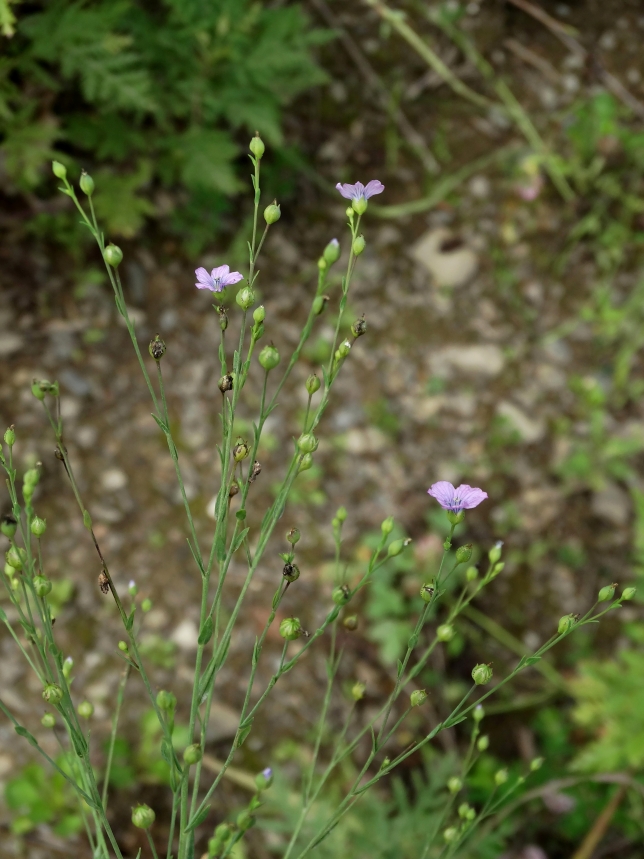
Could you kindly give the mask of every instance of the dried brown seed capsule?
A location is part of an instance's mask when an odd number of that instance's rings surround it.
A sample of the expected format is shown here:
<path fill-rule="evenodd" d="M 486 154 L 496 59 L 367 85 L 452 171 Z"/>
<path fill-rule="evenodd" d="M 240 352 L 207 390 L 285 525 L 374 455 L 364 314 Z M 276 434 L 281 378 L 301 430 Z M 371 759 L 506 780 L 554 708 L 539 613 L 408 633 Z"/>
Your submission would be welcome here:
<path fill-rule="evenodd" d="M 154 337 L 150 342 L 149 347 L 149 352 L 152 358 L 159 362 L 166 352 L 166 345 L 158 333 Z"/>
<path fill-rule="evenodd" d="M 360 318 L 355 321 L 351 327 L 351 331 L 354 337 L 357 338 L 365 334 L 367 330 L 367 325 L 364 314 Z"/>
<path fill-rule="evenodd" d="M 233 497 L 239 493 L 239 486 L 237 482 L 236 481 L 231 484 L 231 486 L 229 490 L 229 498 Z"/>
<path fill-rule="evenodd" d="M 98 582 L 101 590 L 103 594 L 107 594 L 110 590 L 109 579 L 105 571 L 102 571 L 98 578 Z"/>
<path fill-rule="evenodd" d="M 256 460 L 253 465 L 249 481 L 251 483 L 255 481 L 261 472 L 262 468 L 261 464 Z"/>
<path fill-rule="evenodd" d="M 283 569 L 283 575 L 286 580 L 290 583 L 295 581 L 299 578 L 300 574 L 299 568 L 296 564 L 290 563 L 286 563 Z"/>
<path fill-rule="evenodd" d="M 226 374 L 220 378 L 218 386 L 222 394 L 233 389 L 233 376 L 230 374 Z"/>

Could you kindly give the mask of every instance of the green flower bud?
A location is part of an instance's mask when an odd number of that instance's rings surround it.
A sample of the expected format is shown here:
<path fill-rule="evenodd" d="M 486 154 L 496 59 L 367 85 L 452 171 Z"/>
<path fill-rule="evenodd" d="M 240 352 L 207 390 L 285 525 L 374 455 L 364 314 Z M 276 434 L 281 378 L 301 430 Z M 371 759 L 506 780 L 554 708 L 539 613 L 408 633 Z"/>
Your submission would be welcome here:
<path fill-rule="evenodd" d="M 278 350 L 272 345 L 266 345 L 261 351 L 259 355 L 259 363 L 265 370 L 269 371 L 275 368 L 279 364 L 280 358 Z"/>
<path fill-rule="evenodd" d="M 346 507 L 342 506 L 337 509 L 336 516 L 337 520 L 342 523 L 346 520 L 347 516 L 347 512 Z"/>
<path fill-rule="evenodd" d="M 351 696 L 355 702 L 362 700 L 364 696 L 366 688 L 365 684 L 357 680 L 352 687 L 351 692 Z"/>
<path fill-rule="evenodd" d="M 14 446 L 15 440 L 15 432 L 13 424 L 5 431 L 4 436 L 4 442 L 10 447 Z"/>
<path fill-rule="evenodd" d="M 257 131 L 255 135 L 250 141 L 249 148 L 251 152 L 258 160 L 261 159 L 265 151 L 265 146 L 263 142 L 260 137 Z"/>
<path fill-rule="evenodd" d="M 155 820 L 156 814 L 147 804 L 141 804 L 132 809 L 132 823 L 138 828 L 147 830 L 151 827 Z"/>
<path fill-rule="evenodd" d="M 466 580 L 469 582 L 475 581 L 478 577 L 479 571 L 475 566 L 469 566 L 466 571 Z"/>
<path fill-rule="evenodd" d="M 79 704 L 77 709 L 80 716 L 85 719 L 90 719 L 94 713 L 94 707 L 90 701 L 84 701 Z"/>
<path fill-rule="evenodd" d="M 128 592 L 131 597 L 136 597 L 138 593 L 138 588 L 134 580 L 130 580 L 128 584 Z"/>
<path fill-rule="evenodd" d="M 0 521 L 0 532 L 10 539 L 14 538 L 17 528 L 17 520 L 11 513 L 3 515 Z"/>
<path fill-rule="evenodd" d="M 261 305 L 255 309 L 253 313 L 253 319 L 256 324 L 264 323 L 266 313 L 263 305 Z"/>
<path fill-rule="evenodd" d="M 427 693 L 423 690 L 414 690 L 410 695 L 410 703 L 411 707 L 421 706 L 428 697 Z"/>
<path fill-rule="evenodd" d="M 32 393 L 38 400 L 43 401 L 49 388 L 50 383 L 45 380 L 41 381 L 34 379 L 31 388 Z"/>
<path fill-rule="evenodd" d="M 358 616 L 354 614 L 347 616 L 343 619 L 343 627 L 349 631 L 355 631 L 358 627 Z"/>
<path fill-rule="evenodd" d="M 286 535 L 286 540 L 294 546 L 299 542 L 301 536 L 300 531 L 296 528 L 291 528 Z"/>
<path fill-rule="evenodd" d="M 22 570 L 27 560 L 27 555 L 25 550 L 18 547 L 12 546 L 5 554 L 6 563 L 18 571 Z"/>
<path fill-rule="evenodd" d="M 94 191 L 95 185 L 94 181 L 91 176 L 84 171 L 82 171 L 79 184 L 82 191 L 89 197 L 91 197 Z"/>
<path fill-rule="evenodd" d="M 355 339 L 365 334 L 367 330 L 367 325 L 364 314 L 360 318 L 353 323 L 351 327 L 351 331 Z"/>
<path fill-rule="evenodd" d="M 456 551 L 455 555 L 456 559 L 459 564 L 463 563 L 467 563 L 470 559 L 472 555 L 472 544 L 467 544 L 459 547 Z"/>
<path fill-rule="evenodd" d="M 353 210 L 359 215 L 361 215 L 365 213 L 368 207 L 368 200 L 364 197 L 360 197 L 352 199 L 351 204 Z"/>
<path fill-rule="evenodd" d="M 29 504 L 33 497 L 36 488 L 32 485 L 23 485 L 23 497 L 26 503 Z"/>
<path fill-rule="evenodd" d="M 236 824 L 239 831 L 243 833 L 249 829 L 254 825 L 255 821 L 255 817 L 251 814 L 249 810 L 244 810 L 237 816 L 236 820 Z"/>
<path fill-rule="evenodd" d="M 226 374 L 219 379 L 218 385 L 219 389 L 223 394 L 233 389 L 233 376 L 230 374 Z"/>
<path fill-rule="evenodd" d="M 489 747 L 489 738 L 486 734 L 478 739 L 477 743 L 477 747 L 478 751 L 482 752 L 486 751 Z"/>
<path fill-rule="evenodd" d="M 248 286 L 244 286 L 236 293 L 236 302 L 245 312 L 249 309 L 255 301 L 255 295 L 253 289 Z"/>
<path fill-rule="evenodd" d="M 577 620 L 577 616 L 573 614 L 569 614 L 560 618 L 558 625 L 558 634 L 562 635 L 569 632 L 576 624 Z"/>
<path fill-rule="evenodd" d="M 47 684 L 44 688 L 42 694 L 43 699 L 48 703 L 55 705 L 59 703 L 63 698 L 64 693 L 60 686 L 56 684 Z"/>
<path fill-rule="evenodd" d="M 496 564 L 500 560 L 502 552 L 502 548 L 503 544 L 502 541 L 498 541 L 495 546 L 490 549 L 488 553 L 488 557 L 491 565 Z"/>
<path fill-rule="evenodd" d="M 617 584 L 618 583 L 614 583 L 600 589 L 598 596 L 598 601 L 600 602 L 607 601 L 613 598 Z"/>
<path fill-rule="evenodd" d="M 428 603 L 432 601 L 434 594 L 435 589 L 432 583 L 426 583 L 421 586 L 420 593 L 421 597 L 424 601 Z"/>
<path fill-rule="evenodd" d="M 123 253 L 119 247 L 113 244 L 109 244 L 105 249 L 103 254 L 105 262 L 110 266 L 114 268 L 118 267 L 122 261 L 123 257 Z"/>
<path fill-rule="evenodd" d="M 56 724 L 56 720 L 54 715 L 50 713 L 45 713 L 41 720 L 41 723 L 44 727 L 49 728 L 53 728 Z"/>
<path fill-rule="evenodd" d="M 345 584 L 335 587 L 332 593 L 332 598 L 334 602 L 338 605 L 344 605 L 350 600 L 352 595 L 349 587 Z"/>
<path fill-rule="evenodd" d="M 636 588 L 632 587 L 627 587 L 629 588 L 625 588 L 621 596 L 621 600 L 627 601 L 632 600 L 636 592 Z"/>
<path fill-rule="evenodd" d="M 401 539 L 393 541 L 389 544 L 388 549 L 388 557 L 394 557 L 398 555 L 408 546 L 412 539 L 408 538 L 406 539 Z"/>
<path fill-rule="evenodd" d="M 214 831 L 214 836 L 221 844 L 225 843 L 229 840 L 232 835 L 232 829 L 231 825 L 226 823 L 222 823 L 217 826 Z"/>
<path fill-rule="evenodd" d="M 329 297 L 325 295 L 320 295 L 315 298 L 313 304 L 313 311 L 314 315 L 319 316 L 324 310 L 328 301 L 329 301 Z"/>
<path fill-rule="evenodd" d="M 202 759 L 203 755 L 202 749 L 200 745 L 195 743 L 190 745 L 184 750 L 183 757 L 185 763 L 189 766 L 196 764 Z"/>
<path fill-rule="evenodd" d="M 296 564 L 290 563 L 285 563 L 283 570 L 283 577 L 287 582 L 291 583 L 297 580 L 300 576 L 300 572 L 299 568 Z"/>
<path fill-rule="evenodd" d="M 319 443 L 315 436 L 309 432 L 300 436 L 297 443 L 299 450 L 303 453 L 311 453 L 318 449 L 317 448 Z"/>
<path fill-rule="evenodd" d="M 63 164 L 59 162 L 54 160 L 52 163 L 52 170 L 55 176 L 63 181 L 66 178 L 67 172 L 66 168 Z"/>
<path fill-rule="evenodd" d="M 449 510 L 445 512 L 450 523 L 450 524 L 455 525 L 459 524 L 464 521 L 465 515 L 465 511 L 463 510 L 456 512 Z"/>
<path fill-rule="evenodd" d="M 298 468 L 298 473 L 305 471 L 311 468 L 313 463 L 313 459 L 311 453 L 307 453 L 302 456 Z"/>
<path fill-rule="evenodd" d="M 336 358 L 339 360 L 346 358 L 349 354 L 351 350 L 351 344 L 348 340 L 344 340 L 338 347 L 336 354 Z"/>
<path fill-rule="evenodd" d="M 128 643 L 122 640 L 118 642 L 118 649 L 123 653 L 127 654 L 128 652 Z"/>
<path fill-rule="evenodd" d="M 157 362 L 161 360 L 166 352 L 166 345 L 165 343 L 158 333 L 154 337 L 150 342 L 149 347 L 149 352 L 152 358 Z"/>
<path fill-rule="evenodd" d="M 38 597 L 43 598 L 51 592 L 52 588 L 52 584 L 50 580 L 43 576 L 35 576 L 33 580 L 34 589 Z"/>
<path fill-rule="evenodd" d="M 365 250 L 366 242 L 363 235 L 359 235 L 353 240 L 352 245 L 352 250 L 354 255 L 358 256 Z"/>
<path fill-rule="evenodd" d="M 461 790 L 463 785 L 461 779 L 455 776 L 448 779 L 447 786 L 450 793 L 455 794 Z"/>
<path fill-rule="evenodd" d="M 450 827 L 445 829 L 443 833 L 443 837 L 446 843 L 452 843 L 458 839 L 458 829 L 454 827 Z"/>
<path fill-rule="evenodd" d="M 306 389 L 310 396 L 315 393 L 319 390 L 321 386 L 321 382 L 316 374 L 311 374 L 308 378 L 306 382 Z"/>
<path fill-rule="evenodd" d="M 544 762 L 544 758 L 538 757 L 531 761 L 530 766 L 530 772 L 534 772 L 540 769 Z"/>
<path fill-rule="evenodd" d="M 475 810 L 467 803 L 461 803 L 458 809 L 458 814 L 461 819 L 468 820 L 472 820 L 476 815 Z"/>
<path fill-rule="evenodd" d="M 264 211 L 264 218 L 267 224 L 271 225 L 277 222 L 281 218 L 281 213 L 280 206 L 275 202 L 266 207 Z"/>
<path fill-rule="evenodd" d="M 152 608 L 152 602 L 150 598 L 146 598 L 142 601 L 141 606 L 141 610 L 145 613 L 149 612 Z"/>
<path fill-rule="evenodd" d="M 39 538 L 45 534 L 46 528 L 46 521 L 37 516 L 32 519 L 30 527 L 31 533 L 35 536 Z"/>
<path fill-rule="evenodd" d="M 328 243 L 323 252 L 323 258 L 328 265 L 331 266 L 339 259 L 341 251 L 338 240 L 335 238 Z"/>
<path fill-rule="evenodd" d="M 324 271 L 328 268 L 328 264 L 324 258 L 320 257 L 317 262 L 318 267 L 321 272 Z"/>
<path fill-rule="evenodd" d="M 484 719 L 485 713 L 483 706 L 479 703 L 475 708 L 473 712 L 473 718 L 477 725 Z"/>
<path fill-rule="evenodd" d="M 281 621 L 279 630 L 281 636 L 288 641 L 294 640 L 298 638 L 302 635 L 303 631 L 301 624 L 298 618 L 293 617 L 289 618 L 286 618 Z"/>
<path fill-rule="evenodd" d="M 436 633 L 438 640 L 442 642 L 447 642 L 451 641 L 454 636 L 455 632 L 454 628 L 449 624 L 443 624 L 438 627 Z"/>
<path fill-rule="evenodd" d="M 250 450 L 248 444 L 243 438 L 239 437 L 236 439 L 236 443 L 232 450 L 232 455 L 235 462 L 239 462 L 248 457 Z"/>
<path fill-rule="evenodd" d="M 393 530 L 394 526 L 394 518 L 391 516 L 381 522 L 381 532 L 384 537 L 388 536 Z"/>
<path fill-rule="evenodd" d="M 495 774 L 494 780 L 496 785 L 501 786 L 507 782 L 508 778 L 508 773 L 507 769 L 499 769 Z"/>
<path fill-rule="evenodd" d="M 40 472 L 39 468 L 31 468 L 26 471 L 24 475 L 23 480 L 24 485 L 31 486 L 33 487 L 37 485 L 40 479 Z"/>
<path fill-rule="evenodd" d="M 268 788 L 272 785 L 273 781 L 273 772 L 271 768 L 267 767 L 261 772 L 256 775 L 255 779 L 255 783 L 258 791 L 262 791 Z"/>
<path fill-rule="evenodd" d="M 493 671 L 489 665 L 481 663 L 476 665 L 471 672 L 472 679 L 476 685 L 485 685 L 492 679 Z"/>
<path fill-rule="evenodd" d="M 66 679 L 69 679 L 74 665 L 74 661 L 72 657 L 68 656 L 64 661 L 62 670 L 64 675 Z"/>
<path fill-rule="evenodd" d="M 161 690 L 157 693 L 156 700 L 156 704 L 161 711 L 168 713 L 174 712 L 177 702 L 176 696 L 170 692 L 165 690 Z"/>

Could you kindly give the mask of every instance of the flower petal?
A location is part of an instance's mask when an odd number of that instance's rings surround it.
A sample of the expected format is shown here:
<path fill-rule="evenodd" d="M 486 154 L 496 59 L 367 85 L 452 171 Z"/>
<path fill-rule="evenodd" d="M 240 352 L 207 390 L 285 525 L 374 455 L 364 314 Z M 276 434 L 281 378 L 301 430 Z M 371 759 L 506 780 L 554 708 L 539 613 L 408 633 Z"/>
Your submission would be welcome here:
<path fill-rule="evenodd" d="M 446 481 L 438 481 L 432 485 L 428 491 L 429 495 L 435 498 L 444 509 L 450 509 L 453 503 L 455 495 L 455 489 L 453 485 Z"/>
<path fill-rule="evenodd" d="M 337 183 L 336 188 L 343 197 L 347 199 L 351 199 L 354 197 L 355 187 L 354 185 Z"/>
<path fill-rule="evenodd" d="M 211 291 L 218 291 L 212 283 L 195 283 L 196 288 L 199 289 L 207 289 Z"/>
<path fill-rule="evenodd" d="M 471 509 L 477 506 L 488 497 L 488 493 L 477 487 L 472 487 L 466 484 L 461 484 L 455 491 L 455 495 L 460 501 L 460 506 L 464 509 Z"/>
<path fill-rule="evenodd" d="M 217 280 L 226 276 L 229 272 L 229 266 L 225 264 L 213 269 L 211 273 L 212 280 Z"/>
<path fill-rule="evenodd" d="M 238 272 L 231 272 L 228 274 L 226 274 L 221 277 L 221 283 L 222 287 L 234 284 L 238 282 L 243 279 L 243 275 Z"/>
<path fill-rule="evenodd" d="M 205 268 L 201 267 L 195 270 L 195 274 L 198 281 L 204 284 L 208 284 L 210 281 L 210 276 Z"/>
<path fill-rule="evenodd" d="M 378 180 L 371 180 L 367 185 L 364 191 L 364 196 L 367 200 L 372 196 L 382 193 L 386 187 Z"/>

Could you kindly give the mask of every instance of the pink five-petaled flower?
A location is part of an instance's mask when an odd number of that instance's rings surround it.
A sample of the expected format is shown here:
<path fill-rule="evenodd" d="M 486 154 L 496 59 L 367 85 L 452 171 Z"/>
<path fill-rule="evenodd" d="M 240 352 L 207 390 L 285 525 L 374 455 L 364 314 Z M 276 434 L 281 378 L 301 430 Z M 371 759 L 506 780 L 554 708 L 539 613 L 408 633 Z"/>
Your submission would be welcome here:
<path fill-rule="evenodd" d="M 371 180 L 365 187 L 360 181 L 352 185 L 347 183 L 343 184 L 337 183 L 336 188 L 344 198 L 351 200 L 366 200 L 375 195 L 382 193 L 385 187 L 379 180 Z"/>
<path fill-rule="evenodd" d="M 446 481 L 440 481 L 433 484 L 427 493 L 435 498 L 444 509 L 456 513 L 458 513 L 465 509 L 470 509 L 477 506 L 488 497 L 487 493 L 479 488 L 463 484 L 456 488 L 450 483 Z"/>
<path fill-rule="evenodd" d="M 243 279 L 243 275 L 238 272 L 230 272 L 229 265 L 223 265 L 216 268 L 209 274 L 206 269 L 202 267 L 198 268 L 195 272 L 198 282 L 194 285 L 199 289 L 207 289 L 214 292 L 220 292 L 227 286 L 238 282 Z"/>

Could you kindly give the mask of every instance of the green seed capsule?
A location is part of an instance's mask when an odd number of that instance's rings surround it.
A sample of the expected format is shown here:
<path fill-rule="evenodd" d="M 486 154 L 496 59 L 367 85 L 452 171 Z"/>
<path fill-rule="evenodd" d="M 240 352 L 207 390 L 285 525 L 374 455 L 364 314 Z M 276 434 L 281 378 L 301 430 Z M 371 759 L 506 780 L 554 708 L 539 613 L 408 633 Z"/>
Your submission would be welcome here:
<path fill-rule="evenodd" d="M 132 814 L 132 823 L 138 828 L 147 830 L 151 827 L 155 820 L 156 814 L 147 804 L 140 804 L 133 809 Z"/>
<path fill-rule="evenodd" d="M 259 363 L 265 370 L 270 371 L 279 365 L 280 357 L 278 350 L 272 345 L 266 345 L 261 351 L 259 357 Z"/>
<path fill-rule="evenodd" d="M 113 244 L 109 244 L 105 249 L 103 254 L 105 262 L 111 267 L 116 268 L 119 266 L 123 259 L 123 254 L 120 248 Z"/>
<path fill-rule="evenodd" d="M 250 140 L 249 148 L 251 152 L 258 160 L 261 159 L 265 151 L 265 146 L 258 133 Z"/>
<path fill-rule="evenodd" d="M 275 202 L 265 208 L 264 213 L 264 218 L 267 224 L 271 225 L 275 223 L 280 219 L 281 215 L 281 210 L 279 205 Z"/>
<path fill-rule="evenodd" d="M 281 621 L 279 630 L 281 637 L 289 641 L 297 639 L 302 635 L 303 631 L 301 624 L 298 618 L 292 617 L 290 618 L 286 618 Z"/>
<path fill-rule="evenodd" d="M 94 181 L 90 175 L 83 171 L 81 175 L 79 184 L 82 191 L 89 197 L 91 197 L 94 191 L 95 185 Z"/>
<path fill-rule="evenodd" d="M 490 666 L 486 664 L 477 664 L 473 669 L 471 675 L 476 685 L 485 685 L 490 681 L 493 675 L 493 672 Z"/>

